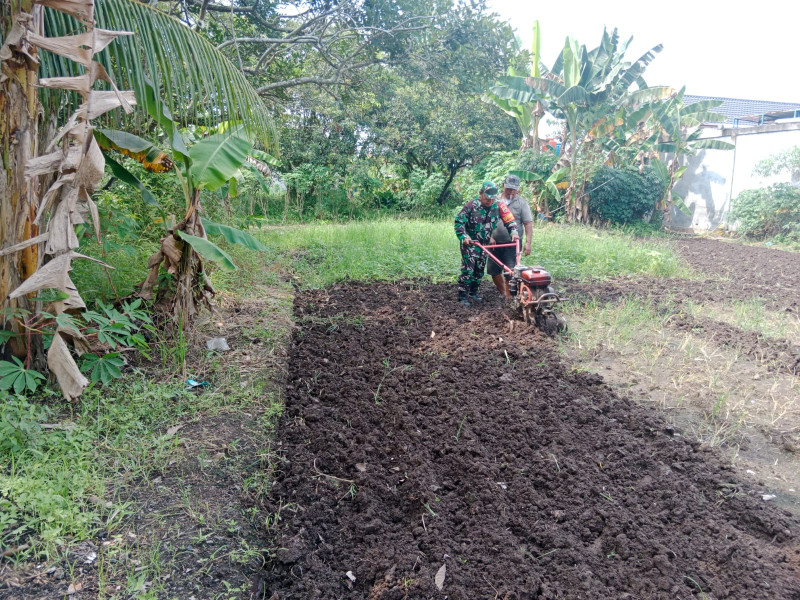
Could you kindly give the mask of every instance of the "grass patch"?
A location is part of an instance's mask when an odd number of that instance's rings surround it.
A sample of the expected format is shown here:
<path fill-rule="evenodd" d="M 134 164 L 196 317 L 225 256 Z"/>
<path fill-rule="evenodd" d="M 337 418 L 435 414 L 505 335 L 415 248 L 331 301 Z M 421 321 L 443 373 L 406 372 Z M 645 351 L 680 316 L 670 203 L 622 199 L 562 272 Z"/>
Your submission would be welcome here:
<path fill-rule="evenodd" d="M 729 324 L 746 331 L 755 331 L 765 338 L 777 339 L 800 340 L 800 318 L 789 312 L 779 312 L 768 310 L 765 299 L 755 297 L 745 300 L 734 299 L 726 303 L 703 304 L 690 301 L 686 301 L 686 312 L 694 316 L 701 316 L 710 317 Z"/>
<path fill-rule="evenodd" d="M 362 221 L 339 224 L 290 225 L 250 231 L 270 249 L 260 252 L 214 240 L 230 254 L 239 268 L 231 273 L 223 271 L 206 262 L 207 271 L 216 290 L 241 298 L 252 297 L 262 285 L 274 285 L 287 276 L 303 288 L 320 288 L 344 280 L 383 281 L 422 278 L 437 282 L 451 282 L 457 277 L 460 261 L 458 244 L 450 221 L 438 221 L 388 219 L 380 221 Z M 531 255 L 523 261 L 548 268 L 556 280 L 596 278 L 639 274 L 657 277 L 688 277 L 692 275 L 666 241 L 635 239 L 618 230 L 599 231 L 590 228 L 545 224 L 534 229 Z M 143 242 L 138 246 L 128 246 L 106 255 L 106 260 L 116 268 L 108 272 L 87 261 L 75 261 L 74 281 L 86 298 L 114 298 L 114 287 L 121 296 L 127 295 L 146 275 L 147 260 L 156 246 Z M 80 250 L 91 256 L 104 257 L 101 248 L 89 240 Z"/>
<path fill-rule="evenodd" d="M 119 499 L 120 490 L 154 473 L 163 472 L 179 452 L 180 432 L 170 433 L 169 427 L 225 411 L 248 409 L 261 400 L 250 390 L 232 390 L 223 385 L 199 395 L 184 390 L 180 382 L 154 383 L 149 375 L 139 372 L 108 388 L 88 390 L 76 404 L 61 403 L 54 397 L 49 398 L 50 416 L 57 414 L 55 426 L 40 426 L 45 414 L 25 423 L 26 433 L 23 447 L 6 454 L 7 464 L 0 473 L 0 547 L 29 546 L 18 557 L 52 558 L 65 544 L 95 537 L 102 531 L 111 536 L 130 514 L 129 505 Z M 281 411 L 277 404 L 258 411 L 266 421 L 276 419 Z"/>
<path fill-rule="evenodd" d="M 679 312 L 670 299 L 662 299 L 657 303 L 632 296 L 617 302 L 567 306 L 565 311 L 570 325 L 569 334 L 559 339 L 559 351 L 574 361 L 573 368 L 601 373 L 609 382 L 633 393 L 636 398 L 649 401 L 666 411 L 686 434 L 709 446 L 728 446 L 736 457 L 745 428 L 753 426 L 791 430 L 798 413 L 797 377 L 769 372 L 765 366 L 742 355 L 737 348 L 721 346 L 703 332 L 677 331 L 671 327 L 671 320 L 682 318 L 681 313 L 711 315 L 717 320 L 723 308 L 682 301 Z M 760 300 L 725 303 L 732 323 L 742 326 L 747 319 L 755 326 L 770 330 L 761 320 L 762 316 L 775 326 Z M 740 320 L 734 323 L 738 311 Z"/>
<path fill-rule="evenodd" d="M 322 287 L 341 280 L 394 280 L 408 278 L 426 278 L 436 282 L 449 282 L 455 280 L 460 262 L 460 253 L 451 222 L 433 222 L 418 220 L 387 220 L 374 222 L 276 227 L 254 233 L 270 250 L 267 255 L 255 260 L 274 261 L 276 270 L 292 276 L 301 286 L 311 288 Z M 531 257 L 525 261 L 545 266 L 557 279 L 574 278 L 605 277 L 629 274 L 643 274 L 661 277 L 691 275 L 666 242 L 635 240 L 616 231 L 600 232 L 589 228 L 548 225 L 534 229 Z M 215 281 L 236 281 L 237 274 L 215 274 Z"/>
<path fill-rule="evenodd" d="M 562 347 L 571 346 L 577 348 L 583 357 L 591 357 L 603 349 L 621 353 L 632 345 L 640 352 L 646 345 L 646 334 L 656 332 L 665 326 L 665 322 L 669 317 L 670 311 L 656 305 L 652 301 L 634 296 L 631 296 L 615 303 L 600 304 L 596 302 L 582 305 L 567 304 L 564 312 L 570 324 L 568 336 L 560 338 Z"/>
<path fill-rule="evenodd" d="M 94 240 L 83 238 L 78 252 L 102 261 L 114 268 L 107 270 L 91 260 L 75 259 L 72 263 L 73 270 L 71 276 L 81 295 L 87 303 L 97 299 L 108 301 L 127 296 L 134 291 L 134 286 L 142 282 L 147 275 L 147 265 L 149 257 L 158 249 L 158 243 L 147 240 L 138 240 L 135 244 L 121 246 L 112 251 L 104 252 L 103 247 Z"/>

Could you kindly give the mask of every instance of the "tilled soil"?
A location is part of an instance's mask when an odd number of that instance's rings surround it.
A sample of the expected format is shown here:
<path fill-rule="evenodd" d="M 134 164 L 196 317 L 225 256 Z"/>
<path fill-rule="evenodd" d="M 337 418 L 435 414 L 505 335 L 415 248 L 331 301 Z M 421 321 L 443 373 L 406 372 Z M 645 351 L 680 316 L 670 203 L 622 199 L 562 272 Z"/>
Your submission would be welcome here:
<path fill-rule="evenodd" d="M 674 244 L 683 258 L 699 271 L 711 274 L 728 276 L 732 281 L 749 286 L 762 286 L 782 296 L 784 291 L 795 294 L 793 305 L 797 307 L 800 300 L 800 254 L 768 247 L 752 246 L 710 238 L 698 237 L 688 237 L 675 240 Z"/>
<path fill-rule="evenodd" d="M 800 525 L 787 514 L 758 498 L 713 451 L 678 435 L 657 415 L 616 394 L 596 375 L 567 371 L 548 337 L 518 322 L 511 328 L 495 295 L 481 307 L 466 308 L 455 303 L 453 286 L 351 284 L 299 295 L 294 308 L 297 319 L 280 441 L 284 459 L 272 492 L 272 508 L 281 518 L 273 533 L 277 552 L 268 564 L 260 594 L 275 599 L 468 599 L 483 598 L 800 599 Z"/>

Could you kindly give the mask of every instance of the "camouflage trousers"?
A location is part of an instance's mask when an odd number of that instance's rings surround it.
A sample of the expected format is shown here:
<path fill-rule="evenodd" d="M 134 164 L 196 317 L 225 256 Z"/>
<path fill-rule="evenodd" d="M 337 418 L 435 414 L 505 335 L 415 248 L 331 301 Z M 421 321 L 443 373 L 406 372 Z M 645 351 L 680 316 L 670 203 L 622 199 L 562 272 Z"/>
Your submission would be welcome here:
<path fill-rule="evenodd" d="M 476 290 L 484 274 L 487 259 L 487 255 L 479 248 L 475 246 L 465 246 L 461 245 L 461 251 L 462 261 L 460 274 L 458 278 L 458 288 L 459 292 L 470 292 L 473 287 Z"/>

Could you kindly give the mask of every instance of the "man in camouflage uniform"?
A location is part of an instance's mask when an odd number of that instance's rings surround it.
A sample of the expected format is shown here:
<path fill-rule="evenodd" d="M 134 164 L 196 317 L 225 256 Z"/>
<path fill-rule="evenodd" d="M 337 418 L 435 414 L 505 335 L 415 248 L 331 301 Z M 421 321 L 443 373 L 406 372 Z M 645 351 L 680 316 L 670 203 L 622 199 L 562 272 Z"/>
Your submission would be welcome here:
<path fill-rule="evenodd" d="M 460 275 L 458 279 L 458 299 L 460 303 L 470 307 L 469 299 L 479 303 L 482 299 L 478 294 L 478 288 L 484 273 L 487 257 L 484 251 L 469 242 L 475 241 L 487 245 L 498 223 L 502 222 L 510 234 L 512 241 L 519 239 L 517 226 L 512 213 L 503 202 L 495 199 L 498 193 L 497 185 L 486 180 L 481 187 L 478 198 L 466 203 L 455 219 L 455 232 L 461 244 L 462 263 Z"/>

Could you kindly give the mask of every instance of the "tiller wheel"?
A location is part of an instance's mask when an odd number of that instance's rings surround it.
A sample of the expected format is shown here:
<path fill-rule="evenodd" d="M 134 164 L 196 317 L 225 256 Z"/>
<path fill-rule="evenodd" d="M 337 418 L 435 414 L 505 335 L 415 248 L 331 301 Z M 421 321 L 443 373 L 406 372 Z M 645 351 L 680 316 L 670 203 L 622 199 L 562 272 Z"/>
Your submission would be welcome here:
<path fill-rule="evenodd" d="M 555 306 L 564 300 L 551 286 L 551 275 L 540 266 L 528 267 L 517 264 L 508 282 L 515 309 L 519 312 L 526 323 L 532 323 L 550 333 L 567 331 L 567 324 L 564 318 L 556 313 Z"/>

